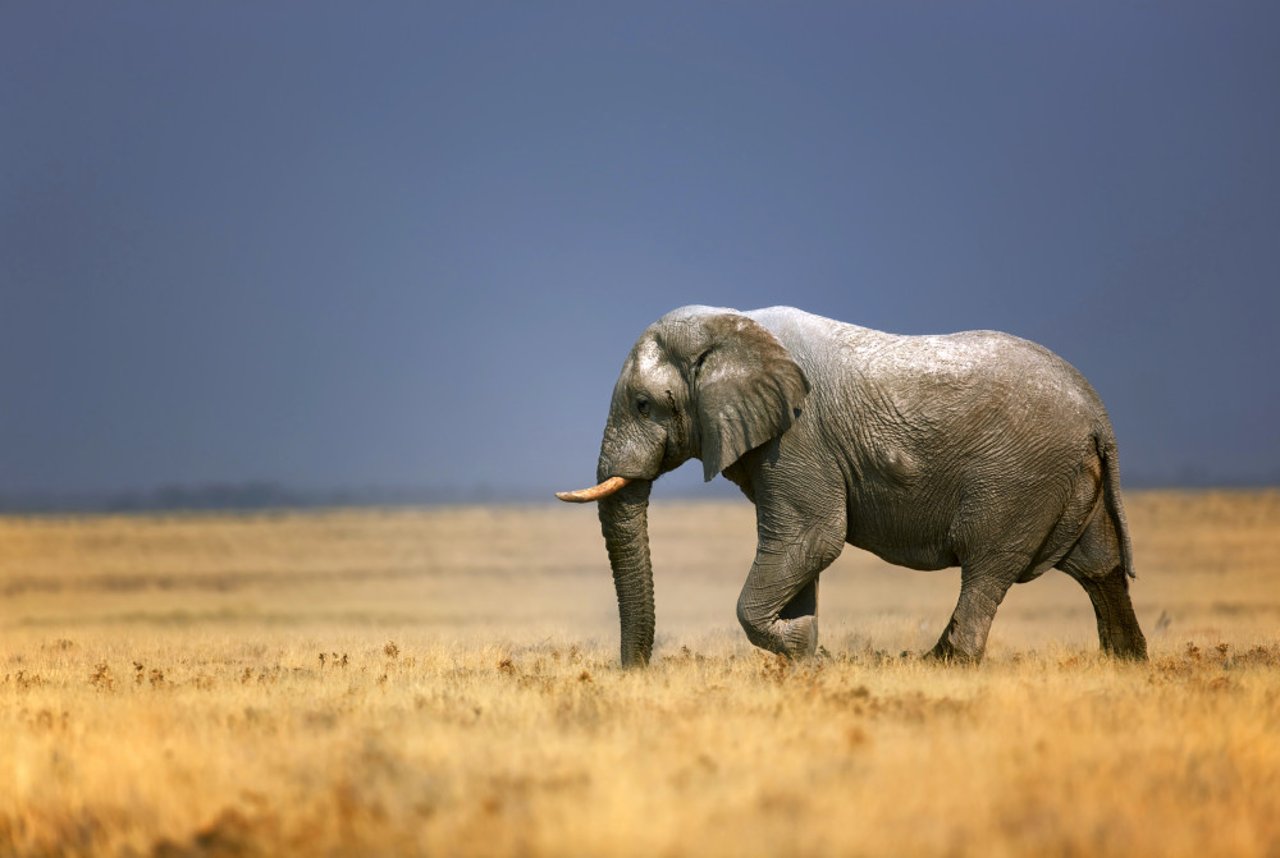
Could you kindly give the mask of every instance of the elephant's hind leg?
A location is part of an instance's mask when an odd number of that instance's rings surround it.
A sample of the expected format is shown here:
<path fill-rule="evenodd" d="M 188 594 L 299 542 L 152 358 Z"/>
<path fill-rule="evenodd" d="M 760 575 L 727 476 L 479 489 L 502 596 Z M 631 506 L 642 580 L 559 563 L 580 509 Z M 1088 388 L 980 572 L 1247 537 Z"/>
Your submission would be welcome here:
<path fill-rule="evenodd" d="M 1122 565 L 1118 539 L 1108 516 L 1098 514 L 1086 529 L 1082 537 L 1058 566 L 1080 584 L 1091 600 L 1095 613 L 1101 649 L 1106 653 L 1122 658 L 1145 660 L 1147 656 L 1146 642 L 1134 612 L 1129 592 L 1129 580 Z"/>
<path fill-rule="evenodd" d="M 1128 590 L 1128 578 L 1120 567 L 1116 567 L 1110 574 L 1102 578 L 1073 575 L 1089 596 L 1095 612 L 1101 648 L 1103 652 L 1122 658 L 1146 661 L 1147 653 L 1145 638 L 1137 622 Z"/>
<path fill-rule="evenodd" d="M 928 656 L 939 660 L 975 663 L 981 660 L 991 625 L 998 607 L 1014 582 L 1018 580 L 1027 569 L 1030 562 L 1028 558 L 1015 555 L 1000 555 L 993 557 L 964 563 L 962 567 L 961 590 L 957 605 L 945 630 Z"/>

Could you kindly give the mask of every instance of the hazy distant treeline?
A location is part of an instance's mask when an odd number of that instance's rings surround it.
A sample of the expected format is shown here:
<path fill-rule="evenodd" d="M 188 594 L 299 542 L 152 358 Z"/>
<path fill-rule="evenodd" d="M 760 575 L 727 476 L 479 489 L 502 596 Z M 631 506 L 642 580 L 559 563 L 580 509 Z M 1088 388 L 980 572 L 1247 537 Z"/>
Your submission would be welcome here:
<path fill-rule="evenodd" d="M 321 489 L 302 489 L 268 481 L 251 481 L 230 483 L 174 484 L 141 490 L 71 493 L 29 492 L 0 493 L 0 513 L 35 514 L 39 513 L 193 511 L 379 506 L 400 506 L 551 501 L 551 489 L 504 487 L 501 491 L 482 485 L 467 487 L 372 487 Z M 1129 489 L 1164 488 L 1259 488 L 1280 486 L 1280 474 L 1262 474 L 1247 478 L 1222 477 L 1186 469 L 1163 478 L 1124 474 L 1123 485 Z M 736 488 L 719 479 L 710 485 L 665 493 L 667 497 L 710 498 L 740 497 Z"/>
<path fill-rule="evenodd" d="M 251 482 L 188 485 L 174 484 L 149 489 L 112 492 L 0 494 L 0 513 L 113 512 L 136 512 L 178 510 L 240 510 L 353 506 L 375 506 L 432 505 L 533 499 L 534 492 L 503 493 L 500 498 L 486 486 L 431 488 L 379 487 L 312 490 L 293 488 L 274 482 L 255 481 Z"/>

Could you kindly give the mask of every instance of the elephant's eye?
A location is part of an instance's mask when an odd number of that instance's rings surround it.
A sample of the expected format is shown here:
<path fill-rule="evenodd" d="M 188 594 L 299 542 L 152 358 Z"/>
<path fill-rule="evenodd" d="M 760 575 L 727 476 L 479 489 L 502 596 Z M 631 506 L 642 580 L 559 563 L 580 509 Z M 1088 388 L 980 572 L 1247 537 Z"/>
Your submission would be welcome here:
<path fill-rule="evenodd" d="M 644 398 L 639 398 L 636 403 L 637 411 L 643 416 L 649 416 L 650 404 L 648 400 Z"/>

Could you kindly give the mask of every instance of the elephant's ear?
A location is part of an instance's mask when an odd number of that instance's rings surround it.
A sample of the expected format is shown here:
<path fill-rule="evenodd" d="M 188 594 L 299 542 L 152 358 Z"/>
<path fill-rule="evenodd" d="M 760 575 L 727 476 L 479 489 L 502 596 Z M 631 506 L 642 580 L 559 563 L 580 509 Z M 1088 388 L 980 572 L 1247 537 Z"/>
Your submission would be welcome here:
<path fill-rule="evenodd" d="M 705 480 L 709 481 L 747 452 L 786 431 L 798 415 L 810 387 L 805 375 L 782 344 L 762 326 L 741 314 L 721 314 L 707 320 L 710 346 L 697 357 L 691 370 L 695 412 L 698 423 Z"/>

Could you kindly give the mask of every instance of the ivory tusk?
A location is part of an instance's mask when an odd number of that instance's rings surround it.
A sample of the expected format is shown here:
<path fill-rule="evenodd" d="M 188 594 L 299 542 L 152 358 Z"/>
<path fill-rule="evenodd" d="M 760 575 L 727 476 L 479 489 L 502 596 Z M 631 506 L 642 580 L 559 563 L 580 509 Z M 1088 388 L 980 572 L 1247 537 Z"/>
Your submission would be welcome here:
<path fill-rule="evenodd" d="M 593 487 L 574 491 L 557 492 L 556 497 L 565 502 L 580 503 L 595 501 L 610 495 L 627 485 L 631 481 L 624 477 L 613 476 Z"/>

